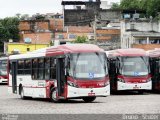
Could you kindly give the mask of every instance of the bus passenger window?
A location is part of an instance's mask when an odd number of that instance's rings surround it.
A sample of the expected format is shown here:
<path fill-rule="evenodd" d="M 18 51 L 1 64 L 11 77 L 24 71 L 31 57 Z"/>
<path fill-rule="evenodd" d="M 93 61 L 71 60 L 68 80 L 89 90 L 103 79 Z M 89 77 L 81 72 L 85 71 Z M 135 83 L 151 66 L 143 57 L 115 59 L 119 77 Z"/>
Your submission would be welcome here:
<path fill-rule="evenodd" d="M 33 59 L 32 63 L 33 67 L 32 65 L 33 68 L 37 68 L 38 60 L 37 59 Z"/>
<path fill-rule="evenodd" d="M 24 67 L 24 73 L 27 74 L 31 74 L 31 60 L 25 60 Z"/>
<path fill-rule="evenodd" d="M 50 58 L 45 58 L 45 79 L 49 79 L 50 77 Z"/>
<path fill-rule="evenodd" d="M 38 60 L 38 79 L 41 79 L 39 80 L 44 79 L 44 60 L 45 59 L 41 58 L 39 59 Z"/>
<path fill-rule="evenodd" d="M 31 60 L 25 60 L 25 69 L 31 69 Z"/>
<path fill-rule="evenodd" d="M 33 69 L 32 72 L 32 79 L 37 79 L 37 69 Z"/>
<path fill-rule="evenodd" d="M 37 66 L 38 68 L 37 63 L 38 65 L 38 60 L 37 59 L 33 59 L 32 62 L 32 79 L 37 79 L 37 75 L 38 71 Z"/>
<path fill-rule="evenodd" d="M 49 68 L 50 66 L 50 58 L 45 58 L 45 68 Z"/>
<path fill-rule="evenodd" d="M 18 63 L 18 74 L 24 74 L 24 60 L 19 60 Z"/>
<path fill-rule="evenodd" d="M 50 78 L 52 79 L 56 79 L 56 61 L 55 63 L 56 59 L 55 58 L 51 58 L 51 62 L 50 73 Z"/>
<path fill-rule="evenodd" d="M 42 58 L 40 59 L 38 59 L 38 66 L 39 68 L 43 68 L 44 66 L 44 59 Z"/>

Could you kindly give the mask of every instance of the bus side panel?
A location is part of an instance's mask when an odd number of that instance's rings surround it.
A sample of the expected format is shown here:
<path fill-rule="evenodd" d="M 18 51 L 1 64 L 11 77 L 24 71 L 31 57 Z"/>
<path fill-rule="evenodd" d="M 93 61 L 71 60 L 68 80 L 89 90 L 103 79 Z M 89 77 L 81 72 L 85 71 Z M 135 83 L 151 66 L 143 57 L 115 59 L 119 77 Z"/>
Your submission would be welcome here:
<path fill-rule="evenodd" d="M 31 75 L 28 75 L 24 77 L 23 75 L 19 75 L 18 77 L 17 75 L 18 82 L 18 86 L 22 85 L 24 91 L 24 95 L 27 96 L 35 98 L 46 98 L 46 81 L 44 80 L 32 80 Z"/>

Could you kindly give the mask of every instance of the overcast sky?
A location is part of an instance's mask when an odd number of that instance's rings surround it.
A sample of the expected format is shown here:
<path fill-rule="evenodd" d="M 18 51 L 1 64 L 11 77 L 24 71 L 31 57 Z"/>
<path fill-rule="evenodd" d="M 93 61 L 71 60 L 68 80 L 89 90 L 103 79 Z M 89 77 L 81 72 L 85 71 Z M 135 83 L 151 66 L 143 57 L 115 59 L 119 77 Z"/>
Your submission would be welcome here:
<path fill-rule="evenodd" d="M 44 14 L 47 13 L 55 13 L 59 12 L 61 13 L 62 11 L 61 0 L 0 0 L 0 18 L 8 17 L 13 16 L 18 13 L 23 14 L 28 14 L 30 15 L 38 13 Z M 119 2 L 119 0 L 104 0 L 102 1 L 115 2 Z M 78 0 L 79 1 L 89 1 L 87 0 Z M 72 0 L 67 0 L 68 1 L 74 1 Z M 63 0 L 63 1 L 67 1 L 65 0 Z M 77 0 L 74 0 L 75 1 Z"/>

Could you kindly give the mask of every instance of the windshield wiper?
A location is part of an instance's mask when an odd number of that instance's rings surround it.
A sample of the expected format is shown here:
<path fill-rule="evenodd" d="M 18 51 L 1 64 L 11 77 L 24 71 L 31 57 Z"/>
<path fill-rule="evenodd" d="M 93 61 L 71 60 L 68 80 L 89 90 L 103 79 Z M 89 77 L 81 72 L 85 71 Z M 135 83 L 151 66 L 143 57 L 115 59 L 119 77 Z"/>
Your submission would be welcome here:
<path fill-rule="evenodd" d="M 146 65 L 148 66 L 148 65 L 145 60 L 144 57 L 140 56 Z"/>

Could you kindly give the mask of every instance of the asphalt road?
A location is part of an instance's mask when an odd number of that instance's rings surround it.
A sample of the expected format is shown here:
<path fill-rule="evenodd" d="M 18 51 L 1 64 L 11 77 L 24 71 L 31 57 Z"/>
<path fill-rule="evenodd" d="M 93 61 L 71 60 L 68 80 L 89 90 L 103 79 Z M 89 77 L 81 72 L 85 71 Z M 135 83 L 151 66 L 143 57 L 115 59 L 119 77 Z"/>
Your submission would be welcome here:
<path fill-rule="evenodd" d="M 0 114 L 160 114 L 160 94 L 156 93 L 145 93 L 142 95 L 135 93 L 136 92 L 121 93 L 117 95 L 112 95 L 108 97 L 97 98 L 93 103 L 84 103 L 83 100 L 70 100 L 66 102 L 60 103 L 52 103 L 47 100 L 43 99 L 32 99 L 22 100 L 16 95 L 12 94 L 8 94 L 7 87 L 6 85 L 0 85 Z"/>

